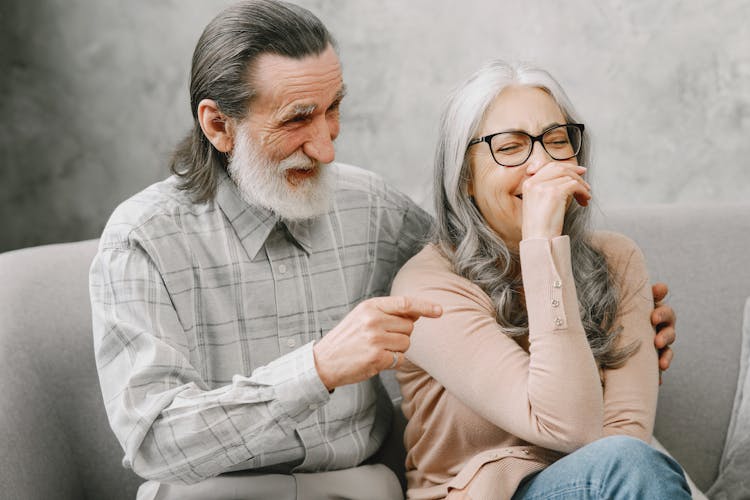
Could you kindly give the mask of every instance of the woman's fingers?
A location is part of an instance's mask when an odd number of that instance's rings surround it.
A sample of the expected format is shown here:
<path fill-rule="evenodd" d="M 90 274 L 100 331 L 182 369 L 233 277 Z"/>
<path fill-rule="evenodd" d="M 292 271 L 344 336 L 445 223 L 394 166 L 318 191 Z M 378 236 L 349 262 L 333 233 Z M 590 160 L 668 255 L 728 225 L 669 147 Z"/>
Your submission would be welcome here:
<path fill-rule="evenodd" d="M 531 199 L 536 196 L 540 196 L 553 199 L 556 198 L 561 202 L 566 201 L 572 197 L 580 204 L 585 206 L 591 198 L 590 185 L 581 179 L 571 176 L 564 175 L 533 184 L 529 189 L 531 197 L 524 194 L 524 198 Z"/>
<path fill-rule="evenodd" d="M 587 172 L 586 167 L 569 163 L 555 162 L 549 162 L 537 170 L 529 168 L 528 173 L 532 175 L 529 180 L 533 179 L 540 182 L 546 180 L 564 176 L 567 176 L 581 180 L 588 185 L 582 176 Z"/>
<path fill-rule="evenodd" d="M 557 162 L 552 162 L 545 165 L 536 172 L 528 171 L 534 174 L 525 180 L 522 187 L 523 197 L 523 211 L 522 238 L 551 238 L 561 235 L 565 211 L 572 199 L 584 207 L 591 198 L 590 186 L 581 175 L 586 172 L 586 168 L 574 164 Z"/>
<path fill-rule="evenodd" d="M 591 187 L 581 175 L 586 171 L 585 167 L 570 164 L 558 163 L 549 163 L 539 170 L 525 181 L 522 190 L 525 197 L 534 193 L 531 192 L 536 190 L 543 191 L 545 186 L 558 186 L 562 184 L 560 182 L 554 183 L 556 181 L 563 181 L 570 179 L 578 182 L 590 193 Z M 548 182 L 553 182 L 553 184 L 549 185 Z"/>
<path fill-rule="evenodd" d="M 566 190 L 566 194 L 574 199 L 582 206 L 586 206 L 592 197 L 591 194 L 590 187 L 587 183 L 576 180 L 571 180 L 564 183 L 564 186 Z"/>

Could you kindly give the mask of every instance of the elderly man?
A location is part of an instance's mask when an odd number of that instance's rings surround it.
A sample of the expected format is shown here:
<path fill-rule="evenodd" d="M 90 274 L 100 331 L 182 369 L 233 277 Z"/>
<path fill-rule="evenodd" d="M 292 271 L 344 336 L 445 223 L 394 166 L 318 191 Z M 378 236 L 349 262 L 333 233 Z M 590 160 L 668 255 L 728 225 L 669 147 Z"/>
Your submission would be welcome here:
<path fill-rule="evenodd" d="M 334 141 L 339 132 L 339 106 L 346 92 L 333 37 L 313 14 L 295 5 L 269 1 L 239 3 L 218 15 L 205 29 L 194 52 L 190 89 L 194 129 L 176 150 L 171 167 L 175 175 L 142 191 L 118 207 L 105 228 L 90 276 L 97 367 L 111 425 L 125 452 L 123 464 L 149 480 L 139 491 L 139 498 L 320 498 L 388 498 L 402 495 L 397 477 L 383 465 L 367 462 L 382 444 L 390 427 L 392 405 L 376 374 L 398 365 L 407 348 L 414 320 L 441 315 L 440 305 L 405 297 L 387 297 L 391 279 L 400 266 L 419 249 L 431 225 L 430 216 L 370 172 L 334 163 Z M 664 369 L 670 364 L 674 317 L 671 309 L 663 305 L 654 311 L 654 323 L 667 323 L 656 339 Z"/>

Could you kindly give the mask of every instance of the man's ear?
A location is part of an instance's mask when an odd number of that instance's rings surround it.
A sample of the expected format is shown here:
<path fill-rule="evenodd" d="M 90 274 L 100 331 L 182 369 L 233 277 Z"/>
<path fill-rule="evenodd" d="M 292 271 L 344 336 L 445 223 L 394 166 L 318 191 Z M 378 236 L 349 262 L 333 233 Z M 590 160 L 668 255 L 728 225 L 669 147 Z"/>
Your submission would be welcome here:
<path fill-rule="evenodd" d="M 203 99 L 198 106 L 198 120 L 204 134 L 217 150 L 224 153 L 230 152 L 233 148 L 233 133 L 231 120 L 220 111 L 216 102 L 210 99 Z"/>

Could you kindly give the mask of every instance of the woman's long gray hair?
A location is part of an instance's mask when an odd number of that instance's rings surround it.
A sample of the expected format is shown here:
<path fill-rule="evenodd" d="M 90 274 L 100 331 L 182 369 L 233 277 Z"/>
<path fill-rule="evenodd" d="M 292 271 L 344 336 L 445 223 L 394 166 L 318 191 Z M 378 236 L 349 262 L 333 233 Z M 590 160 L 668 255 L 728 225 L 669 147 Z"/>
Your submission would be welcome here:
<path fill-rule="evenodd" d="M 568 123 L 579 123 L 572 105 L 561 87 L 551 75 L 543 70 L 525 65 L 514 66 L 496 59 L 485 65 L 450 95 L 442 115 L 435 164 L 435 201 L 436 223 L 435 242 L 442 253 L 451 261 L 455 272 L 476 284 L 487 293 L 495 305 L 497 322 L 508 336 L 518 336 L 528 333 L 528 318 L 523 299 L 520 259 L 486 223 L 468 191 L 471 173 L 466 147 L 477 132 L 487 110 L 495 98 L 508 85 L 520 85 L 541 88 L 555 99 Z M 570 237 L 572 266 L 582 321 L 592 353 L 601 368 L 619 367 L 638 347 L 638 343 L 618 348 L 616 342 L 620 329 L 614 323 L 618 306 L 618 290 L 603 254 L 591 245 L 588 210 L 572 202 L 565 215 L 563 233 Z M 589 166 L 589 136 L 585 131 L 583 145 L 578 157 L 579 164 Z"/>

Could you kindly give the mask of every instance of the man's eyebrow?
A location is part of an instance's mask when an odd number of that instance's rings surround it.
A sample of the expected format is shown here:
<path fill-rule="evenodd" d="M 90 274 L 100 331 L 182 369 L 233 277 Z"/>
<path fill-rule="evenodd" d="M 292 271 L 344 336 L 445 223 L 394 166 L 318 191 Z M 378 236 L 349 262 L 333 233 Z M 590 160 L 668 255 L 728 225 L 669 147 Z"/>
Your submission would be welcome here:
<path fill-rule="evenodd" d="M 345 84 L 342 84 L 334 98 L 334 103 L 338 103 L 345 97 L 347 92 L 347 88 Z"/>
<path fill-rule="evenodd" d="M 295 104 L 286 114 L 285 112 L 281 119 L 283 121 L 289 121 L 305 119 L 311 116 L 317 108 L 317 104 Z M 339 104 L 346 94 L 346 86 L 342 84 L 342 85 L 335 95 L 331 106 L 335 106 Z"/>
<path fill-rule="evenodd" d="M 313 114 L 317 107 L 317 104 L 295 104 L 289 112 L 285 113 L 282 119 L 284 121 L 307 118 Z"/>

